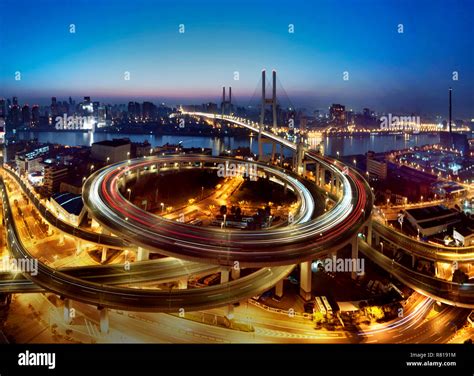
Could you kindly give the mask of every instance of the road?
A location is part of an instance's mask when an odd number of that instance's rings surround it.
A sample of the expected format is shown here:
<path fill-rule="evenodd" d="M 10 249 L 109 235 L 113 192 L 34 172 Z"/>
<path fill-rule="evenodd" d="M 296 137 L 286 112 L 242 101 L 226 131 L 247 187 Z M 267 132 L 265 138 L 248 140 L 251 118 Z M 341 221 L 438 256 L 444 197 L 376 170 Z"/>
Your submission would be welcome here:
<path fill-rule="evenodd" d="M 281 169 L 254 162 L 260 172 L 273 176 L 288 184 L 301 199 L 300 209 L 293 224 L 284 228 L 250 231 L 236 231 L 228 229 L 208 228 L 187 225 L 155 216 L 133 205 L 119 191 L 126 176 L 142 170 L 159 172 L 164 167 L 176 164 L 199 168 L 200 163 L 236 163 L 234 159 L 201 155 L 181 155 L 162 157 L 150 157 L 122 162 L 103 168 L 91 176 L 84 185 L 83 194 L 84 203 L 95 220 L 110 231 L 146 249 L 153 249 L 169 256 L 195 261 L 232 266 L 236 260 L 241 266 L 256 267 L 287 265 L 310 260 L 333 249 L 338 249 L 348 243 L 364 224 L 370 215 L 372 204 L 372 196 L 364 179 L 353 172 L 342 174 L 343 164 L 320 157 L 315 157 L 329 169 L 337 170 L 345 187 L 344 195 L 330 210 L 321 216 L 313 219 L 314 199 L 298 176 Z"/>
<path fill-rule="evenodd" d="M 359 243 L 359 250 L 378 265 L 409 287 L 423 295 L 430 297 L 446 304 L 453 305 L 459 307 L 474 309 L 474 284 L 460 284 L 444 280 L 431 277 L 417 272 L 402 265 L 395 262 L 370 246 L 360 238 Z"/>

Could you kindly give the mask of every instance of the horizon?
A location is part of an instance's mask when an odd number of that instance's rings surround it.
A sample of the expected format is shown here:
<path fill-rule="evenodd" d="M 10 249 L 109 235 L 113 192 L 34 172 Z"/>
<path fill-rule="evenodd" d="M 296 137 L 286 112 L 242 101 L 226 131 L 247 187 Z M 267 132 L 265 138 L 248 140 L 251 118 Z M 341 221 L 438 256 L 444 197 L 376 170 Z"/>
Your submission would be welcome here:
<path fill-rule="evenodd" d="M 261 69 L 277 69 L 280 86 L 279 97 L 288 96 L 295 107 L 311 110 L 328 108 L 334 102 L 359 111 L 366 107 L 381 113 L 419 114 L 423 116 L 448 116 L 448 88 L 453 87 L 453 110 L 455 118 L 472 119 L 474 104 L 474 42 L 469 36 L 471 21 L 464 2 L 420 1 L 415 7 L 408 1 L 390 1 L 380 4 L 367 0 L 356 2 L 350 0 L 342 1 L 337 9 L 329 0 L 309 5 L 299 0 L 289 9 L 283 1 L 253 3 L 245 1 L 219 7 L 219 2 L 211 0 L 199 4 L 186 0 L 177 4 L 139 0 L 133 4 L 120 0 L 112 7 L 103 2 L 93 3 L 83 0 L 76 6 L 45 0 L 40 6 L 27 0 L 7 0 L 0 15 L 1 55 L 6 57 L 0 66 L 0 97 L 18 97 L 22 103 L 35 102 L 45 106 L 53 95 L 60 98 L 89 96 L 102 102 L 115 104 L 145 100 L 177 104 L 220 103 L 222 86 L 232 86 L 235 104 L 241 107 L 259 103 L 253 94 L 258 88 Z M 59 18 L 60 22 L 47 22 L 50 17 Z M 125 71 L 129 73 L 130 80 L 124 80 Z M 343 80 L 344 72 L 348 72 L 348 80 Z M 14 80 L 18 71 L 22 79 Z M 14 12 L 17 17 L 4 17 Z M 235 80 L 235 72 L 239 73 L 239 80 Z M 458 80 L 453 80 L 454 71 Z"/>

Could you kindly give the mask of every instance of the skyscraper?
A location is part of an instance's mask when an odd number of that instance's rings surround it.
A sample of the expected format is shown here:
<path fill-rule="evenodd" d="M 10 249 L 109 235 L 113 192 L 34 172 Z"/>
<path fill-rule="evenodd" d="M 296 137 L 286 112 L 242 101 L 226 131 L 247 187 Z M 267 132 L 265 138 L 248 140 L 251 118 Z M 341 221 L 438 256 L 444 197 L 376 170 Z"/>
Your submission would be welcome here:
<path fill-rule="evenodd" d="M 346 119 L 345 106 L 344 106 L 340 104 L 333 104 L 330 108 L 330 119 L 333 124 L 337 126 L 344 126 L 346 123 Z"/>
<path fill-rule="evenodd" d="M 5 119 L 7 115 L 6 102 L 4 98 L 0 99 L 0 118 L 1 118 Z"/>
<path fill-rule="evenodd" d="M 56 97 L 52 97 L 51 100 L 51 107 L 50 105 L 51 114 L 53 118 L 57 116 L 58 116 L 58 108 L 57 101 Z"/>
<path fill-rule="evenodd" d="M 21 110 L 22 116 L 22 121 L 23 125 L 29 126 L 31 121 L 31 113 L 28 104 L 25 104 L 22 108 L 22 112 Z"/>
<path fill-rule="evenodd" d="M 40 117 L 39 106 L 37 105 L 33 105 L 31 113 L 31 117 L 32 125 L 38 125 L 39 123 Z"/>

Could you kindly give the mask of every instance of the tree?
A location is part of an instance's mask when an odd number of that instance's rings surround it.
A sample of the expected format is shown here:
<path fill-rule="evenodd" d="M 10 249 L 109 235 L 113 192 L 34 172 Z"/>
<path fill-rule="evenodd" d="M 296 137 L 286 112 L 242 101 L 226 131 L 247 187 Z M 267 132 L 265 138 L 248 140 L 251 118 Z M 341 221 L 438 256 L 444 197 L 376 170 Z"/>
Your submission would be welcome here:
<path fill-rule="evenodd" d="M 220 208 L 220 214 L 223 215 L 227 214 L 227 209 L 226 205 L 222 205 Z"/>

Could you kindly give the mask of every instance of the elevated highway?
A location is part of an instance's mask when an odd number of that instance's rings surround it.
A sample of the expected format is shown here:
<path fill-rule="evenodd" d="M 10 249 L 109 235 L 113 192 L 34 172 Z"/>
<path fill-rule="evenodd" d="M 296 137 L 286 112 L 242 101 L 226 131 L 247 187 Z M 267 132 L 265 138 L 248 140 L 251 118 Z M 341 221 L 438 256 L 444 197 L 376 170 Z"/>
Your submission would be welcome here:
<path fill-rule="evenodd" d="M 314 155 L 318 162 L 337 173 L 344 187 L 344 193 L 334 207 L 323 215 L 313 219 L 314 200 L 298 176 L 275 167 L 253 162 L 260 172 L 276 177 L 287 184 L 301 199 L 300 211 L 295 217 L 295 222 L 288 227 L 268 230 L 240 231 L 192 226 L 156 216 L 133 205 L 120 192 L 124 177 L 138 170 L 143 169 L 159 171 L 160 166 L 172 164 L 184 164 L 191 168 L 202 163 L 236 163 L 235 159 L 197 155 L 182 155 L 165 157 L 150 157 L 122 162 L 103 168 L 91 176 L 84 185 L 83 200 L 93 218 L 104 227 L 123 238 L 146 249 L 155 249 L 169 256 L 195 261 L 231 266 L 237 261 L 241 266 L 254 267 L 262 267 L 278 265 L 288 265 L 310 260 L 322 253 L 338 249 L 350 242 L 370 216 L 372 204 L 372 196 L 363 178 L 353 171 L 348 170 L 343 174 L 343 164 Z"/>
<path fill-rule="evenodd" d="M 376 250 L 363 241 L 359 239 L 359 250 L 373 261 L 379 266 L 394 276 L 409 287 L 423 295 L 424 295 L 446 304 L 464 308 L 474 309 L 474 284 L 461 284 L 432 277 L 419 273 L 402 265 L 395 262 L 391 259 Z"/>
<path fill-rule="evenodd" d="M 38 262 L 37 274 L 24 273 L 24 276 L 38 286 L 64 297 L 101 307 L 140 311 L 177 312 L 181 309 L 192 311 L 218 307 L 236 302 L 267 290 L 289 274 L 293 268 L 293 265 L 270 268 L 263 268 L 249 275 L 233 281 L 210 287 L 191 289 L 150 290 L 118 287 L 91 282 L 71 276 L 58 270 L 51 268 L 43 263 Z M 33 263 L 35 259 L 24 246 L 18 234 L 4 182 L 0 178 L 0 185 L 7 238 L 7 244 L 12 257 L 19 259 L 26 259 Z"/>

